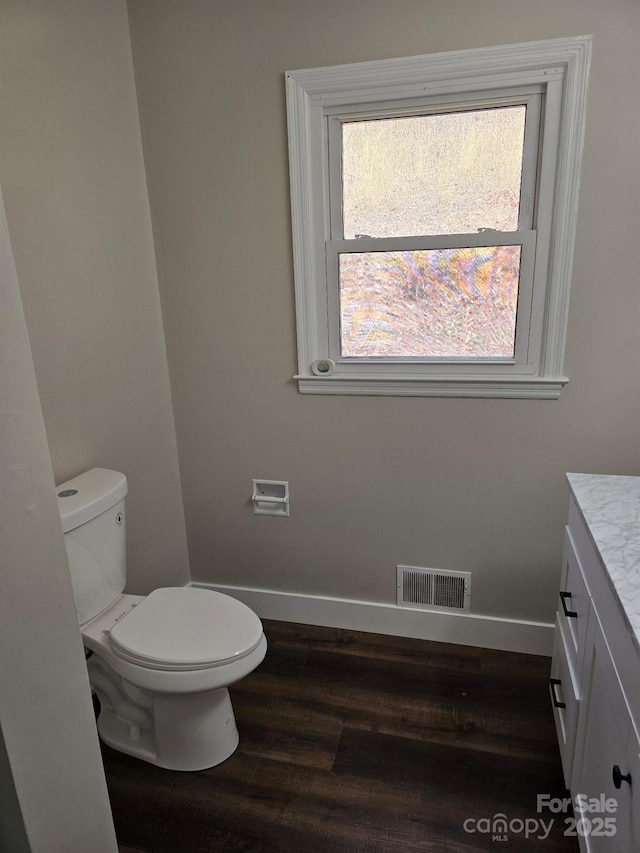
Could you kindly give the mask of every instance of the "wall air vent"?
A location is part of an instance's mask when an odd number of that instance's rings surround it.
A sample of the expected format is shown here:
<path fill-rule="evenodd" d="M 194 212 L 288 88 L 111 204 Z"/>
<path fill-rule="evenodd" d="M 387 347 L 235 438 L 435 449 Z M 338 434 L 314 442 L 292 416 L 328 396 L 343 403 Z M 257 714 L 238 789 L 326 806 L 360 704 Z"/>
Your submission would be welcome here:
<path fill-rule="evenodd" d="M 470 596 L 471 574 L 467 572 L 458 572 L 442 570 L 434 570 L 405 566 L 397 566 L 397 602 L 398 606 L 440 611 L 452 611 L 460 613 L 468 613 L 470 609 Z"/>

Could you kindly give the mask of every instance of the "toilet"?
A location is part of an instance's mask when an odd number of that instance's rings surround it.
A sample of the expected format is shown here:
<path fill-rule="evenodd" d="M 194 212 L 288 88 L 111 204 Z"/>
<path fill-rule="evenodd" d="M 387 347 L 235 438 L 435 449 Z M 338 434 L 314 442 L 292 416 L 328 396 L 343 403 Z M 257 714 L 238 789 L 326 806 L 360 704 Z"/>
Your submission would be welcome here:
<path fill-rule="evenodd" d="M 267 646 L 260 619 L 250 608 L 229 596 L 209 590 L 187 587 L 158 588 L 146 596 L 123 594 L 126 582 L 125 499 L 128 488 L 124 474 L 96 467 L 58 486 L 56 490 L 81 634 L 88 653 L 87 663 L 90 683 L 101 704 L 97 724 L 100 737 L 110 747 L 164 768 L 187 771 L 204 769 L 221 763 L 235 751 L 239 739 L 228 687 L 254 670 L 264 658 Z"/>

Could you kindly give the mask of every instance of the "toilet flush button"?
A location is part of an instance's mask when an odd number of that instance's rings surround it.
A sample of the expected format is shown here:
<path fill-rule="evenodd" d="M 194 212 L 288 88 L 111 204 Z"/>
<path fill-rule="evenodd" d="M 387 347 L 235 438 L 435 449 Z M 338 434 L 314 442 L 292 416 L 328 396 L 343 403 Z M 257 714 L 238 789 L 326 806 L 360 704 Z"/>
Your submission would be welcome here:
<path fill-rule="evenodd" d="M 77 489 L 67 489 L 61 491 L 57 493 L 57 496 L 62 498 L 69 497 L 79 494 Z"/>

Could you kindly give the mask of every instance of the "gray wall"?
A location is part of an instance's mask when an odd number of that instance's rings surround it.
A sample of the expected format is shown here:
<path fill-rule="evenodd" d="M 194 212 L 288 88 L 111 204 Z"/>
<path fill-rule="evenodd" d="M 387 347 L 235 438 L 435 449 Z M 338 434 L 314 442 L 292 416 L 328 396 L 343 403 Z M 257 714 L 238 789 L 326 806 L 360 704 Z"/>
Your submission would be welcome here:
<path fill-rule="evenodd" d="M 0 436 L 0 558 L 2 585 L 0 604 L 0 849 L 9 853 L 68 853 L 86 851 L 93 853 L 116 853 L 117 848 L 102 765 L 81 639 L 79 633 L 37 387 L 3 207 L 0 196 L 0 399 L 2 403 L 2 429 Z"/>
<path fill-rule="evenodd" d="M 640 8 L 636 0 L 428 0 L 219 0 L 129 0 L 129 14 L 144 147 L 164 311 L 193 579 L 383 602 L 393 602 L 397 563 L 472 571 L 474 613 L 552 622 L 568 496 L 563 473 L 569 470 L 640 474 L 638 364 L 639 302 L 634 248 L 638 233 L 638 117 Z M 296 359 L 283 72 L 289 69 L 582 34 L 595 35 L 566 365 L 571 381 L 559 401 L 301 397 L 292 381 Z M 291 518 L 254 517 L 248 501 L 252 476 L 291 481 Z"/>
<path fill-rule="evenodd" d="M 93 466 L 121 469 L 129 478 L 128 519 L 129 591 L 143 593 L 159 585 L 187 583 L 189 572 L 176 443 L 136 101 L 125 0 L 2 0 L 0 7 L 0 174 L 56 483 Z"/>

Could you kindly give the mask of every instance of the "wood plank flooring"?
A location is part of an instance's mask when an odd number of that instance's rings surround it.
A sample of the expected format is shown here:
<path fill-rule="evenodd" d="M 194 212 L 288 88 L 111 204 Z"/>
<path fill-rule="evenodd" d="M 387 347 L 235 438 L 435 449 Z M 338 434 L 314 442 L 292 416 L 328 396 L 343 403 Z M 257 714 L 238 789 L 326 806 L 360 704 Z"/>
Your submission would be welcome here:
<path fill-rule="evenodd" d="M 578 853 L 577 839 L 565 836 L 564 814 L 536 813 L 536 794 L 566 797 L 548 694 L 549 659 L 474 648 L 278 622 L 264 622 L 269 644 L 266 660 L 254 673 L 230 689 L 241 739 L 237 752 L 221 766 L 201 772 L 181 773 L 163 770 L 102 747 L 120 853 L 419 853 L 470 853 L 476 851 Z M 505 840 L 495 840 L 489 832 L 465 832 L 464 821 L 491 818 L 501 812 L 513 826 Z M 527 836 L 518 822 L 543 818 L 547 827 L 551 816 L 556 818 L 547 839 L 540 825 Z"/>

